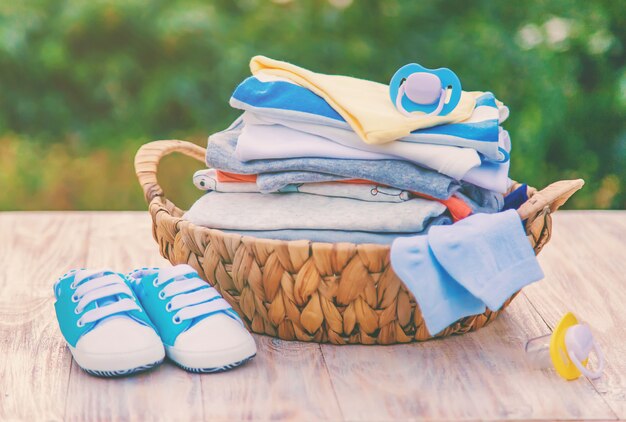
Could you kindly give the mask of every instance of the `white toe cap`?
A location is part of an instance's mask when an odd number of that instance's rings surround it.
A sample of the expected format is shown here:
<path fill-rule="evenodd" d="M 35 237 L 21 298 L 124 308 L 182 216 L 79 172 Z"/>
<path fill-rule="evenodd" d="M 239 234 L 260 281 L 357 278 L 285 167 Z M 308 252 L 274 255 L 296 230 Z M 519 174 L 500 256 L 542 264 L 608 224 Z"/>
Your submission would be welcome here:
<path fill-rule="evenodd" d="M 236 348 L 245 344 L 255 343 L 253 339 L 249 333 L 241 324 L 225 314 L 216 314 L 203 319 L 188 330 L 180 334 L 177 338 L 174 347 L 178 349 L 190 352 L 214 352 Z"/>
<path fill-rule="evenodd" d="M 101 354 L 119 354 L 128 353 L 153 347 L 157 347 L 162 343 L 160 338 L 152 327 L 143 325 L 132 319 L 124 316 L 112 317 L 100 322 L 95 328 L 81 337 L 76 346 L 76 348 L 86 353 Z"/>
<path fill-rule="evenodd" d="M 241 324 L 224 314 L 215 314 L 204 319 L 185 332 L 180 334 L 173 346 L 166 346 L 167 355 L 174 361 L 187 369 L 211 372 L 218 370 L 224 370 L 237 366 L 253 357 L 256 353 L 256 345 L 253 338 Z"/>

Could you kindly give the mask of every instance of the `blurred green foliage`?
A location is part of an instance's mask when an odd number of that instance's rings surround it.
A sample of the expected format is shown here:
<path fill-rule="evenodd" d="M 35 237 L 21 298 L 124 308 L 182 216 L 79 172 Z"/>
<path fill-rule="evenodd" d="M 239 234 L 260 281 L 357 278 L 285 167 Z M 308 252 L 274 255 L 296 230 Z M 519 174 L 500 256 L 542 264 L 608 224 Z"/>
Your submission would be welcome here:
<path fill-rule="evenodd" d="M 451 67 L 460 77 L 466 90 L 491 90 L 512 109 L 506 125 L 513 140 L 512 178 L 540 187 L 560 178 L 584 177 L 589 185 L 572 199 L 574 208 L 626 208 L 626 2 L 610 0 L 529 0 L 522 2 L 487 0 L 417 1 L 403 0 L 222 0 L 207 2 L 188 0 L 25 0 L 0 3 L 0 209 L 141 209 L 146 208 L 132 169 L 133 154 L 141 144 L 153 139 L 183 138 L 203 144 L 208 134 L 226 127 L 238 114 L 226 104 L 234 86 L 249 74 L 249 57 L 260 53 L 325 73 L 345 74 L 386 82 L 402 64 L 415 61 L 429 67 Z M 191 166 L 174 158 L 162 173 L 168 192 L 180 206 L 187 206 L 198 194 L 190 184 Z"/>

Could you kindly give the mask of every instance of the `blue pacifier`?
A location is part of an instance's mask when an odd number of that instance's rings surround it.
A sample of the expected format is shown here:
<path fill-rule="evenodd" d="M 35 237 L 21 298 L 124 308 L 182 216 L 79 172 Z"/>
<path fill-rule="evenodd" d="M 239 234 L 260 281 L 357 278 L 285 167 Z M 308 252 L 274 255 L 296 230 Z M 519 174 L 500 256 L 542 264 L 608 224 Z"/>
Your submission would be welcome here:
<path fill-rule="evenodd" d="M 462 91 L 460 81 L 454 72 L 447 68 L 429 69 L 415 63 L 411 63 L 400 68 L 392 78 L 389 85 L 391 101 L 402 114 L 411 117 L 421 117 L 435 115 L 447 115 L 456 107 L 460 100 Z M 413 115 L 415 111 L 422 112 L 426 115 Z"/>

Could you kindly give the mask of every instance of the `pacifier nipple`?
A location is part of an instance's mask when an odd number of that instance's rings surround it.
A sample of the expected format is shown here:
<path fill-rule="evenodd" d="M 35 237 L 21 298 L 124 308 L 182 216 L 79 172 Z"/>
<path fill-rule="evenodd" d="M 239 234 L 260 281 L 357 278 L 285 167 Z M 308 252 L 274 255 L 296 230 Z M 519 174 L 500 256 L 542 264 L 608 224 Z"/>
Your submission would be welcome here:
<path fill-rule="evenodd" d="M 567 352 L 569 358 L 579 371 L 590 379 L 595 379 L 600 377 L 604 368 L 604 357 L 601 351 L 595 342 L 590 327 L 586 324 L 578 324 L 568 328 L 565 334 L 565 344 Z M 592 351 L 594 351 L 598 360 L 597 367 L 594 371 L 587 367 L 588 358 Z"/>
<path fill-rule="evenodd" d="M 413 103 L 425 105 L 432 104 L 440 99 L 442 92 L 442 87 L 441 80 L 434 74 L 422 72 L 410 74 L 404 83 L 404 90 L 405 94 Z"/>

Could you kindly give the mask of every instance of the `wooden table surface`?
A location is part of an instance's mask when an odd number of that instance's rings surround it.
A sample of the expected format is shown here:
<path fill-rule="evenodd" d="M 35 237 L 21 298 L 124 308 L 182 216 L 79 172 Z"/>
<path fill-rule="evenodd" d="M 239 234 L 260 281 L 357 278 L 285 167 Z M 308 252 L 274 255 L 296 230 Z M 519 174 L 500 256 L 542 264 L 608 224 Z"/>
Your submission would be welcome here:
<path fill-rule="evenodd" d="M 80 267 L 107 267 L 124 272 L 136 267 L 165 265 L 151 236 L 149 216 L 144 212 L 74 212 L 0 213 L 0 421 L 77 420 L 307 420 L 401 420 L 426 418 L 443 420 L 626 419 L 626 211 L 559 212 L 555 215 L 553 237 L 539 257 L 546 279 L 527 288 L 494 323 L 474 333 L 424 343 L 393 346 L 337 346 L 283 341 L 263 336 L 255 336 L 259 349 L 256 359 L 242 368 L 221 374 L 191 375 L 167 363 L 151 372 L 129 378 L 112 380 L 95 378 L 82 372 L 73 361 L 58 328 L 53 309 L 52 283 L 68 269 Z M 607 365 L 603 377 L 592 382 L 584 378 L 569 382 L 560 379 L 552 370 L 534 370 L 523 357 L 523 343 L 528 339 L 548 332 L 568 309 L 590 324 L 606 355 Z"/>

